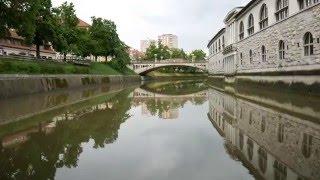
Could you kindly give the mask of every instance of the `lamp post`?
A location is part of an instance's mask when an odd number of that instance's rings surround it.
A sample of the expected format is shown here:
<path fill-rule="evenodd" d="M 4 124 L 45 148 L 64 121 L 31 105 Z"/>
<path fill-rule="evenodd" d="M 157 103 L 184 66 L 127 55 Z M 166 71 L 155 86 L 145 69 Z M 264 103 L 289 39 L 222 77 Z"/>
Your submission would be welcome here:
<path fill-rule="evenodd" d="M 157 60 L 157 54 L 154 54 L 155 60 L 155 64 Z"/>

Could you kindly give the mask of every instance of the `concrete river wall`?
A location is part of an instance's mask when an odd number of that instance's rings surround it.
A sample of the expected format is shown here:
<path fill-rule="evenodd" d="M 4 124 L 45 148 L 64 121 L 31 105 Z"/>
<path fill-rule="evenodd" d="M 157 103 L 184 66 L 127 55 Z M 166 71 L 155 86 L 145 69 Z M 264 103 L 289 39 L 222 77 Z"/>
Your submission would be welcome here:
<path fill-rule="evenodd" d="M 117 83 L 124 84 L 130 82 L 137 82 L 141 81 L 140 76 L 116 76 L 94 75 L 0 75 L 0 99 L 9 98 L 18 96 L 31 94 L 38 93 L 47 92 L 55 90 L 82 88 L 90 86 L 106 84 L 113 84 Z"/>

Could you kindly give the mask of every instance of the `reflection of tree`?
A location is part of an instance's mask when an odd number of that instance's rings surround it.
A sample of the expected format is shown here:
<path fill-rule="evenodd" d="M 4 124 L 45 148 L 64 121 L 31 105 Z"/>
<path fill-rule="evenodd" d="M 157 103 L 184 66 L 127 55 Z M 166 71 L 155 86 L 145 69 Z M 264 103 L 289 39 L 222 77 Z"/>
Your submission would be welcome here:
<path fill-rule="evenodd" d="M 120 126 L 130 116 L 126 113 L 130 108 L 130 100 L 128 97 L 129 91 L 125 91 L 118 94 L 107 103 L 112 104 L 112 106 L 107 106 L 103 109 L 97 109 L 81 115 L 81 116 L 69 121 L 58 121 L 55 125 L 54 131 L 48 133 L 43 129 L 44 124 L 39 124 L 39 131 L 34 133 L 29 134 L 29 140 L 23 144 L 10 148 L 4 148 L 0 143 L 0 179 L 54 179 L 56 171 L 56 168 L 68 167 L 69 168 L 77 166 L 79 156 L 82 152 L 81 143 L 88 142 L 91 138 L 94 142 L 94 148 L 100 148 L 105 146 L 105 144 L 113 143 L 117 139 Z"/>
<path fill-rule="evenodd" d="M 161 116 L 161 114 L 170 110 L 171 109 L 177 109 L 183 107 L 183 105 L 188 101 L 184 100 L 182 101 L 166 100 L 162 100 L 153 98 L 149 98 L 145 103 L 148 110 L 151 114 L 151 115 L 156 116 Z"/>
<path fill-rule="evenodd" d="M 176 110 L 183 107 L 188 101 L 195 105 L 201 105 L 208 100 L 205 94 L 198 93 L 204 91 L 208 88 L 205 83 L 201 80 L 202 81 L 183 81 L 152 83 L 144 85 L 141 89 L 147 92 L 142 94 L 144 95 L 139 96 L 139 90 L 137 95 L 136 100 L 145 104 L 147 109 L 151 115 L 156 116 L 156 115 L 160 117 L 165 113 L 167 113 L 171 110 Z M 150 95 L 145 95 L 148 94 Z"/>

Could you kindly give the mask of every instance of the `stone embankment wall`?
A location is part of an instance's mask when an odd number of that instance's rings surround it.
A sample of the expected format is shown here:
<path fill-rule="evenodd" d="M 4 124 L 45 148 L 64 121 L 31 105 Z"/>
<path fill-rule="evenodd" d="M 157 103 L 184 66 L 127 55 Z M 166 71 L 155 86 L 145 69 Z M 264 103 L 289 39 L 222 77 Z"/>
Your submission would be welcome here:
<path fill-rule="evenodd" d="M 320 75 L 289 75 L 285 76 L 283 75 L 278 76 L 236 76 L 232 77 L 216 76 L 209 76 L 209 82 L 220 84 L 228 85 L 233 87 L 236 89 L 240 89 L 244 88 L 255 89 L 275 91 L 283 92 L 298 93 L 306 95 L 313 95 L 320 96 Z"/>
<path fill-rule="evenodd" d="M 8 98 L 36 93 L 47 92 L 55 90 L 68 89 L 87 87 L 96 85 L 109 84 L 121 83 L 136 82 L 141 81 L 140 76 L 116 76 L 94 75 L 0 75 L 0 99 Z"/>

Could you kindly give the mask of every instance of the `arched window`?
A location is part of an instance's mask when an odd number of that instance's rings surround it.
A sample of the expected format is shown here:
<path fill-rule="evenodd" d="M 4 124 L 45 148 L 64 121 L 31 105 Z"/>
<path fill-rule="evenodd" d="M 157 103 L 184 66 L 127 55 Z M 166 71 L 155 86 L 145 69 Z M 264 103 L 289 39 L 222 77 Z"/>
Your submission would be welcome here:
<path fill-rule="evenodd" d="M 279 43 L 279 59 L 281 60 L 285 59 L 285 45 L 284 41 L 281 40 Z"/>
<path fill-rule="evenodd" d="M 299 5 L 300 9 L 301 10 L 302 10 L 311 6 L 315 4 L 320 2 L 320 0 L 298 0 Z"/>
<path fill-rule="evenodd" d="M 284 19 L 288 17 L 288 10 L 289 6 L 288 4 L 288 0 L 277 0 L 276 9 L 276 14 L 275 12 L 276 18 L 276 20 L 279 21 Z"/>
<path fill-rule="evenodd" d="M 261 126 L 261 132 L 263 132 L 264 133 L 266 129 L 266 121 L 264 116 L 262 117 Z"/>
<path fill-rule="evenodd" d="M 267 4 L 263 4 L 260 11 L 260 29 L 263 29 L 267 27 L 268 25 L 268 9 L 266 5 Z"/>
<path fill-rule="evenodd" d="M 285 129 L 284 124 L 279 124 L 278 129 L 278 133 L 277 131 L 278 135 L 278 142 L 283 143 L 284 141 L 284 132 L 285 134 L 284 127 Z"/>
<path fill-rule="evenodd" d="M 219 48 L 219 52 L 221 49 L 221 40 L 219 38 L 218 44 Z"/>
<path fill-rule="evenodd" d="M 242 21 L 240 22 L 239 33 L 239 38 L 241 41 L 244 37 L 244 25 Z"/>
<path fill-rule="evenodd" d="M 225 37 L 223 35 L 222 40 L 222 48 L 226 47 L 225 46 Z"/>
<path fill-rule="evenodd" d="M 217 43 L 216 41 L 215 44 L 215 51 L 217 54 L 218 50 L 217 47 L 218 49 Z"/>
<path fill-rule="evenodd" d="M 250 63 L 254 62 L 253 61 L 253 51 L 251 50 L 249 51 L 249 55 Z"/>
<path fill-rule="evenodd" d="M 262 46 L 261 49 L 262 62 L 266 62 L 267 59 L 266 50 L 265 46 Z"/>
<path fill-rule="evenodd" d="M 243 149 L 244 143 L 244 136 L 241 130 L 239 132 L 239 144 L 241 151 Z"/>
<path fill-rule="evenodd" d="M 267 169 L 268 159 L 267 152 L 263 149 L 260 147 L 258 151 L 259 159 L 259 167 L 261 171 L 263 174 L 265 173 Z"/>
<path fill-rule="evenodd" d="M 309 32 L 307 32 L 304 36 L 304 55 L 307 56 L 313 55 L 314 51 L 313 40 L 313 35 Z"/>
<path fill-rule="evenodd" d="M 305 158 L 310 158 L 312 152 L 313 138 L 312 136 L 307 134 L 303 134 L 302 149 L 302 154 L 303 154 Z"/>
<path fill-rule="evenodd" d="M 250 14 L 248 20 L 248 35 L 252 35 L 254 32 L 254 18 L 252 14 Z"/>
<path fill-rule="evenodd" d="M 277 180 L 286 180 L 287 178 L 287 167 L 283 164 L 281 163 L 277 160 L 276 159 L 273 166 L 274 168 L 274 179 Z"/>
<path fill-rule="evenodd" d="M 248 139 L 247 142 L 247 154 L 250 161 L 251 161 L 253 157 L 253 153 L 254 145 L 252 140 L 250 139 Z"/>

